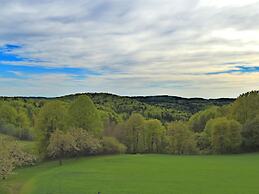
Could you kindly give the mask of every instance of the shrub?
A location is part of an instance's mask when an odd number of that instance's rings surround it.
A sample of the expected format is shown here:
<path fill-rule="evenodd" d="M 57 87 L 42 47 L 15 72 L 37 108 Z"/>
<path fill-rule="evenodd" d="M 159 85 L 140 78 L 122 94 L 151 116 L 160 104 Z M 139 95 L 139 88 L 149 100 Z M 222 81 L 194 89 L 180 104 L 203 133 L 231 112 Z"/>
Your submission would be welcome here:
<path fill-rule="evenodd" d="M 125 145 L 119 142 L 116 138 L 112 137 L 103 137 L 102 141 L 103 149 L 103 153 L 108 154 L 120 154 L 125 153 L 127 148 L 126 147 Z"/>

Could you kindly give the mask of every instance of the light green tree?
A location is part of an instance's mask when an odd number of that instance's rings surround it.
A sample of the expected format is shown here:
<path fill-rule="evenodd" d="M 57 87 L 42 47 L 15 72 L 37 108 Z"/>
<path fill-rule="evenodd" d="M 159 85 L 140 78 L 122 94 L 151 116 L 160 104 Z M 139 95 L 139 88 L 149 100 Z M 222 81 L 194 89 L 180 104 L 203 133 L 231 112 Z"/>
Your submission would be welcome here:
<path fill-rule="evenodd" d="M 232 117 L 236 120 L 242 124 L 245 124 L 245 122 L 254 119 L 259 113 L 259 91 L 254 91 L 250 92 L 243 94 L 237 98 L 237 99 L 232 105 L 230 108 L 231 109 Z"/>
<path fill-rule="evenodd" d="M 17 120 L 16 118 L 17 123 L 18 133 L 17 135 L 19 139 L 32 139 L 33 134 L 34 136 L 32 129 L 30 127 L 30 121 L 28 116 L 25 111 L 20 111 L 17 115 Z"/>
<path fill-rule="evenodd" d="M 190 129 L 191 129 L 195 132 L 202 132 L 205 128 L 206 124 L 209 120 L 220 116 L 221 115 L 219 109 L 220 111 L 219 107 L 213 106 L 209 108 L 199 112 L 195 114 L 190 118 L 189 123 Z"/>
<path fill-rule="evenodd" d="M 102 121 L 101 121 L 99 113 L 93 102 L 88 96 L 84 95 L 82 95 L 77 98 L 71 105 L 69 109 L 70 124 L 72 128 L 79 128 L 89 131 L 87 132 L 99 133 L 102 129 Z"/>
<path fill-rule="evenodd" d="M 149 152 L 150 153 L 156 153 L 161 152 L 163 151 L 163 147 L 162 145 L 164 138 L 165 132 L 165 128 L 159 120 L 155 119 L 151 119 L 146 121 L 145 122 L 145 129 L 143 134 L 144 138 L 143 138 L 145 150 Z"/>
<path fill-rule="evenodd" d="M 11 106 L 6 102 L 5 102 L 1 104 L 0 109 L 0 123 L 3 123 L 14 124 L 15 126 L 17 117 L 17 113 L 16 109 Z"/>
<path fill-rule="evenodd" d="M 177 121 L 169 124 L 168 123 L 167 129 L 168 147 L 168 151 L 169 153 L 178 154 L 192 154 L 197 152 L 196 143 L 197 145 L 194 134 L 191 130 L 188 129 L 188 125 L 185 123 L 181 121 Z"/>
<path fill-rule="evenodd" d="M 51 135 L 54 131 L 58 129 L 62 129 L 63 130 L 67 128 L 67 122 L 66 124 L 67 115 L 67 111 L 63 103 L 59 101 L 51 101 L 46 103 L 40 111 L 38 116 L 37 119 L 37 123 L 38 135 L 40 143 L 40 148 L 42 152 L 45 152 L 47 146 L 49 142 L 49 139 Z"/>
<path fill-rule="evenodd" d="M 124 132 L 125 138 L 125 143 L 128 149 L 128 152 L 132 153 L 136 153 L 140 151 L 139 148 L 141 144 L 141 140 L 142 134 L 144 130 L 144 122 L 145 120 L 143 116 L 137 113 L 133 113 L 126 122 L 124 130 L 125 130 L 125 134 Z"/>
<path fill-rule="evenodd" d="M 221 117 L 219 118 L 213 119 L 208 122 L 205 129 L 206 133 L 210 136 L 211 144 L 213 151 L 217 153 L 229 153 L 238 151 L 242 142 L 241 131 L 242 126 L 236 121 L 234 120 L 230 120 L 225 117 Z"/>

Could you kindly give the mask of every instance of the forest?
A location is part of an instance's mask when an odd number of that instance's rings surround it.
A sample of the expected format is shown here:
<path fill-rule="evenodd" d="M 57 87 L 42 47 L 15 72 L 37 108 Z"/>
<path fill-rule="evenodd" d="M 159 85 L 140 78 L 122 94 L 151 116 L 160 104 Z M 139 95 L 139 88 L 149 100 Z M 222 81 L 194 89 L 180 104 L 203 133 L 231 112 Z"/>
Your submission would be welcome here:
<path fill-rule="evenodd" d="M 102 93 L 92 93 L 71 95 L 55 98 L 9 97 L 0 97 L 0 177 L 5 180 L 11 172 L 17 167 L 34 165 L 41 161 L 56 159 L 61 166 L 63 159 L 84 156 L 128 153 L 129 154 L 157 153 L 183 155 L 192 154 L 231 154 L 253 152 L 259 151 L 259 91 L 252 91 L 241 95 L 236 99 L 188 99 L 167 96 L 149 97 L 123 97 Z M 20 146 L 19 141 L 31 142 L 35 144 L 33 151 Z"/>

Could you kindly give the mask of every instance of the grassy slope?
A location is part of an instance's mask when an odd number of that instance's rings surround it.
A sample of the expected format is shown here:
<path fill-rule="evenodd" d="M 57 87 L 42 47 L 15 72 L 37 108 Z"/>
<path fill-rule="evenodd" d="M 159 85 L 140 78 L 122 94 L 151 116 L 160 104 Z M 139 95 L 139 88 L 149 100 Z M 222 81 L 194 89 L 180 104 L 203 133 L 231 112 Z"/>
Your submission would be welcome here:
<path fill-rule="evenodd" d="M 57 162 L 51 162 L 45 163 L 36 167 L 17 170 L 15 175 L 11 176 L 6 182 L 0 182 L 0 192 L 2 194 L 7 194 L 1 191 L 9 185 L 9 190 L 12 190 L 11 194 L 94 194 L 99 191 L 103 194 L 163 194 L 167 193 L 180 194 L 259 194 L 259 186 L 258 182 L 259 178 L 259 154 L 247 154 L 245 155 L 219 156 L 180 156 L 158 155 L 128 155 L 97 157 L 85 158 L 74 160 L 69 160 L 61 167 L 57 166 Z"/>
<path fill-rule="evenodd" d="M 3 182 L 0 181 L 0 194 L 14 193 L 18 193 L 18 192 L 20 188 L 25 182 L 29 177 L 26 176 L 26 173 L 16 173 L 15 171 L 14 176 L 11 177 L 10 180 Z M 26 141 L 16 140 L 16 142 L 23 150 L 29 152 L 27 153 L 37 154 L 37 147 L 36 142 L 30 141 Z M 0 133 L 0 140 L 1 138 L 6 139 L 10 139 L 15 140 L 15 138 L 7 135 L 3 134 Z M 30 169 L 26 169 L 24 172 L 30 171 Z M 31 170 L 34 175 L 34 169 L 31 169 Z M 17 172 L 19 172 L 18 170 Z"/>
<path fill-rule="evenodd" d="M 10 139 L 15 140 L 18 145 L 21 146 L 22 149 L 27 152 L 33 154 L 38 154 L 37 151 L 37 145 L 36 141 L 29 141 L 17 140 L 16 138 L 0 133 L 0 138 L 6 139 Z"/>

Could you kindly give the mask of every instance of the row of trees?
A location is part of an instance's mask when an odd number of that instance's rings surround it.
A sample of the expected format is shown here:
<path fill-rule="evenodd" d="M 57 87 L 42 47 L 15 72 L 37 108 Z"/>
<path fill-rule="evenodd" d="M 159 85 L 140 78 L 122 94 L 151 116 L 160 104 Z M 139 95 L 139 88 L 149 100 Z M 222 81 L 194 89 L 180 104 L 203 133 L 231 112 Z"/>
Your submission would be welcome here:
<path fill-rule="evenodd" d="M 240 96 L 233 104 L 221 107 L 213 106 L 206 109 L 195 114 L 188 120 L 185 119 L 167 123 L 156 119 L 149 119 L 138 113 L 132 113 L 129 118 L 123 119 L 110 109 L 100 106 L 97 108 L 91 99 L 87 95 L 82 95 L 76 98 L 72 102 L 64 100 L 52 100 L 42 103 L 31 105 L 24 102 L 12 104 L 4 103 L 0 106 L 0 122 L 1 126 L 11 124 L 17 129 L 21 129 L 18 134 L 23 134 L 24 129 L 35 129 L 29 131 L 30 136 L 38 143 L 41 156 L 48 158 L 57 158 L 62 165 L 62 158 L 97 154 L 132 153 L 155 153 L 186 154 L 233 153 L 255 151 L 259 150 L 259 92 L 251 92 Z M 11 150 L 0 147 L 0 150 Z M 27 117 L 32 118 L 27 122 Z M 0 127 L 2 132 L 5 127 Z"/>
<path fill-rule="evenodd" d="M 69 104 L 59 101 L 53 101 L 45 104 L 39 113 L 37 121 L 38 136 L 42 155 L 54 158 L 58 158 L 62 165 L 62 158 L 70 156 L 118 153 L 123 153 L 126 151 L 126 147 L 113 137 L 106 137 L 102 135 L 102 131 L 106 115 L 99 111 L 97 109 L 91 99 L 86 96 L 79 96 L 73 103 Z"/>
<path fill-rule="evenodd" d="M 255 91 L 240 96 L 234 103 L 221 107 L 213 106 L 206 109 L 195 114 L 187 121 L 176 121 L 169 123 L 162 123 L 158 120 L 154 119 L 146 119 L 141 115 L 137 113 L 133 113 L 127 120 L 120 123 L 111 130 L 109 130 L 106 134 L 116 137 L 121 142 L 127 146 L 127 153 L 162 153 L 185 154 L 201 154 L 218 153 L 222 154 L 227 153 L 235 153 L 242 152 L 259 151 L 259 93 Z"/>
<path fill-rule="evenodd" d="M 259 95 L 258 91 L 254 91 L 242 95 L 233 103 L 229 105 L 221 107 L 211 107 L 203 111 L 201 111 L 193 115 L 188 122 L 191 130 L 196 133 L 197 137 L 197 143 L 199 150 L 206 153 L 211 152 L 222 153 L 245 152 L 259 151 Z"/>
<path fill-rule="evenodd" d="M 127 153 L 160 153 L 181 154 L 216 153 L 230 153 L 237 152 L 242 140 L 241 135 L 241 126 L 236 120 L 227 120 L 226 118 L 220 117 L 214 120 L 209 120 L 205 132 L 196 132 L 190 129 L 191 123 L 186 121 L 177 121 L 164 125 L 158 120 L 154 119 L 146 120 L 142 115 L 135 113 L 130 116 L 130 118 L 124 122 L 117 125 L 114 131 L 110 132 L 110 134 L 118 139 L 127 146 Z"/>

